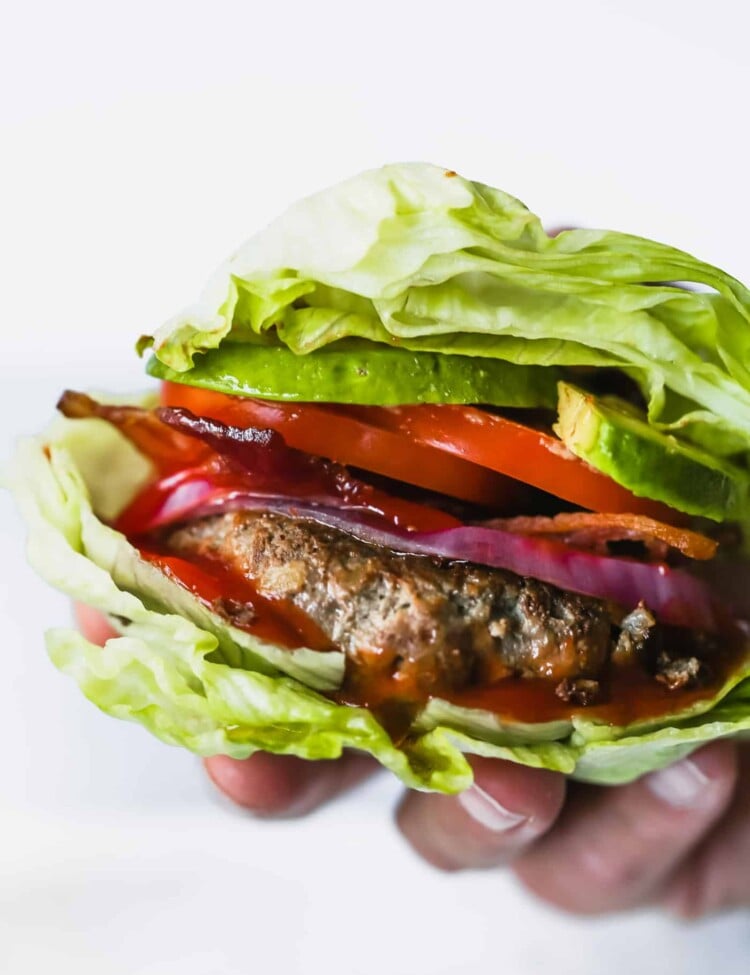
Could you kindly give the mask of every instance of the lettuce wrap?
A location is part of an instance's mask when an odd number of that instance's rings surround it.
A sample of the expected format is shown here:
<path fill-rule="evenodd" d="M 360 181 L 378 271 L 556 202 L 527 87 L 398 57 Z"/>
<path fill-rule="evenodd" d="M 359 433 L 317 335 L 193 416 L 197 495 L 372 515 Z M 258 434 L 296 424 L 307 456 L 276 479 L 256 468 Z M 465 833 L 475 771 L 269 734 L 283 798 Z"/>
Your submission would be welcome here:
<path fill-rule="evenodd" d="M 617 497 L 654 500 L 657 514 L 703 485 L 704 494 L 679 510 L 728 521 L 709 485 L 722 481 L 739 501 L 731 514 L 742 522 L 750 493 L 750 291 L 729 274 L 665 244 L 611 231 L 569 230 L 550 238 L 536 215 L 506 193 L 435 166 L 403 163 L 368 172 L 297 204 L 241 248 L 215 273 L 199 302 L 138 342 L 139 351 L 152 348 L 151 375 L 186 386 L 204 384 L 230 396 L 242 393 L 228 363 L 251 362 L 253 350 L 284 350 L 263 359 L 270 391 L 282 400 L 300 357 L 319 356 L 320 368 L 304 372 L 315 401 L 387 405 L 460 403 L 552 411 L 560 377 L 585 385 L 588 377 L 616 372 L 639 394 L 641 407 L 624 404 L 632 453 L 647 442 L 658 461 L 640 463 L 637 484 L 619 478 L 629 459 L 618 457 L 612 471 L 594 450 L 581 461 L 549 433 L 551 461 L 628 489 Z M 259 750 L 314 759 L 335 759 L 347 748 L 367 751 L 411 788 L 452 793 L 471 785 L 470 754 L 501 758 L 600 784 L 621 784 L 679 759 L 706 742 L 750 731 L 750 653 L 710 695 L 634 723 L 620 727 L 573 707 L 567 719 L 521 723 L 430 695 L 415 712 L 407 729 L 394 738 L 370 709 L 339 703 L 348 661 L 341 649 L 283 648 L 234 625 L 146 558 L 113 524 L 157 474 L 152 459 L 103 418 L 58 418 L 45 435 L 22 442 L 11 467 L 11 484 L 29 527 L 29 560 L 43 578 L 75 600 L 101 611 L 118 635 L 99 648 L 72 629 L 55 629 L 46 636 L 49 655 L 95 705 L 112 716 L 139 722 L 164 741 L 206 756 L 220 754 L 244 759 Z M 369 385 L 367 399 L 333 398 L 323 353 L 332 348 L 346 382 Z M 706 477 L 680 476 L 677 490 L 659 492 L 661 454 Z M 471 399 L 471 390 L 505 385 L 508 399 Z M 598 423 L 623 424 L 622 410 L 598 406 Z M 400 398 L 400 385 L 418 382 L 420 398 Z M 393 479 L 391 471 L 367 466 L 366 462 L 348 464 Z M 575 386 L 570 389 L 586 407 L 590 393 Z M 370 378 L 367 363 L 390 363 Z M 602 510 L 560 493 L 565 500 L 597 512 Z M 291 443 L 295 451 L 338 457 Z M 480 372 L 485 361 L 495 359 L 496 370 Z M 481 463 L 455 469 L 475 475 Z M 423 479 L 403 480 L 424 489 Z M 406 361 L 398 350 L 421 357 Z"/>

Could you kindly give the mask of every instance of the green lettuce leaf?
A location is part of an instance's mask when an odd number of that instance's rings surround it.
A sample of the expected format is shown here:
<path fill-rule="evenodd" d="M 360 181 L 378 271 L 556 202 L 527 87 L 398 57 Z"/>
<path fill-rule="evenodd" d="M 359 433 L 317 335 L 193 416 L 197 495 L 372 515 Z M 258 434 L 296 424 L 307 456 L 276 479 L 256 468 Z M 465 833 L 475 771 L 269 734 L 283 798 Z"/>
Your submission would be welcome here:
<path fill-rule="evenodd" d="M 189 370 L 196 354 L 216 347 L 230 334 L 233 341 L 283 343 L 299 354 L 309 353 L 341 338 L 356 336 L 415 350 L 499 358 L 522 365 L 605 366 L 623 368 L 640 383 L 649 404 L 649 420 L 724 455 L 748 450 L 750 438 L 750 291 L 728 274 L 677 249 L 639 237 L 607 231 L 571 230 L 550 239 L 536 216 L 511 195 L 427 164 L 400 164 L 365 173 L 298 203 L 246 244 L 214 275 L 200 301 L 143 341 L 165 365 L 178 372 Z M 663 282 L 698 285 L 699 291 Z"/>
<path fill-rule="evenodd" d="M 471 784 L 471 770 L 464 753 L 480 754 L 562 772 L 591 782 L 622 783 L 681 757 L 708 740 L 750 731 L 750 662 L 731 678 L 714 700 L 702 701 L 678 714 L 620 729 L 585 718 L 534 724 L 511 723 L 486 712 L 434 700 L 421 712 L 406 740 L 395 744 L 370 711 L 338 704 L 324 694 L 340 686 L 344 667 L 343 654 L 278 648 L 228 624 L 144 559 L 123 535 L 107 525 L 154 474 L 149 462 L 115 429 L 99 419 L 69 420 L 58 418 L 45 436 L 21 442 L 11 470 L 11 483 L 29 528 L 28 553 L 31 563 L 51 585 L 106 614 L 119 635 L 100 649 L 69 628 L 51 630 L 46 639 L 52 662 L 76 680 L 86 697 L 112 716 L 137 721 L 161 739 L 205 755 L 220 753 L 243 759 L 258 749 L 313 759 L 337 758 L 346 747 L 367 750 L 411 788 L 456 792 Z"/>

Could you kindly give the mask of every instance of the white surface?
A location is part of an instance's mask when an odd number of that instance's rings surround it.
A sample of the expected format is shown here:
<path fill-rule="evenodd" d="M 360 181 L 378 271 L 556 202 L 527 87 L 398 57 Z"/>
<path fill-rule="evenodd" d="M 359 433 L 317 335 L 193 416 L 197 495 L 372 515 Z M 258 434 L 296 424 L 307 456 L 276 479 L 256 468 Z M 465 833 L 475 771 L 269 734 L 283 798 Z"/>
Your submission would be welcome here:
<path fill-rule="evenodd" d="M 13 437 L 43 424 L 62 385 L 137 388 L 142 382 L 131 341 L 193 298 L 210 270 L 246 236 L 296 197 L 363 168 L 399 158 L 426 158 L 504 187 L 526 200 L 549 222 L 607 225 L 668 239 L 748 278 L 747 16 L 745 3 L 496 3 L 306 3 L 52 3 L 6 4 L 0 36 L 0 339 L 0 457 L 8 455 Z M 2 663 L 0 826 L 0 972 L 21 975 L 49 971 L 104 975 L 234 975 L 238 973 L 548 973 L 747 973 L 750 963 L 748 917 L 736 914 L 687 928 L 650 913 L 599 921 L 574 921 L 534 904 L 502 874 L 442 877 L 417 862 L 399 841 L 389 819 L 399 790 L 385 777 L 302 823 L 257 823 L 221 802 L 204 782 L 198 762 L 98 713 L 45 661 L 40 631 L 68 617 L 65 600 L 46 590 L 23 564 L 21 530 L 7 496 L 0 495 Z"/>

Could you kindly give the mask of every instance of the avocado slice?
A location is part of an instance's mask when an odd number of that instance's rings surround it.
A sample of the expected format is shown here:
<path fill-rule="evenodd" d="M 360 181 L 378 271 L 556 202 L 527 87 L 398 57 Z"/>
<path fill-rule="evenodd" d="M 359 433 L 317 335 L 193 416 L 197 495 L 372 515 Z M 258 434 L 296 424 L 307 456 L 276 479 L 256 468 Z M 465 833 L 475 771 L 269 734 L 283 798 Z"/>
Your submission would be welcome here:
<path fill-rule="evenodd" d="M 289 401 L 338 403 L 387 406 L 426 403 L 479 404 L 510 407 L 546 407 L 552 409 L 556 407 L 558 371 L 551 367 L 517 365 L 500 360 L 409 350 L 362 340 L 343 340 L 305 355 L 295 354 L 285 346 L 242 343 L 227 343 L 198 357 L 190 370 L 182 372 L 173 371 L 153 356 L 147 364 L 147 372 L 154 377 L 234 395 Z"/>
<path fill-rule="evenodd" d="M 559 382 L 558 421 L 554 431 L 572 452 L 638 496 L 660 501 L 689 514 L 708 517 L 718 522 L 747 517 L 750 474 L 695 447 L 653 428 L 642 414 L 627 403 L 614 397 L 598 398 L 566 382 Z"/>

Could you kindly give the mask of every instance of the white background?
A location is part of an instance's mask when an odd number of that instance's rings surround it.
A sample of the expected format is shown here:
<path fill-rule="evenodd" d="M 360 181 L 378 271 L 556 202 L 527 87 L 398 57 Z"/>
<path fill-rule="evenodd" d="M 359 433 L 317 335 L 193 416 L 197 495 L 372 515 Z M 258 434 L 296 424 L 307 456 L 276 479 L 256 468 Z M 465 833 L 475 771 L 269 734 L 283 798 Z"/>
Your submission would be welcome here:
<path fill-rule="evenodd" d="M 750 278 L 748 241 L 748 18 L 745 2 L 471 3 L 310 3 L 5 2 L 0 31 L 0 457 L 8 456 L 15 435 L 41 427 L 63 385 L 133 389 L 143 384 L 132 341 L 194 297 L 208 272 L 247 235 L 300 195 L 387 160 L 427 159 L 500 186 L 523 198 L 549 223 L 604 225 L 668 240 Z M 572 920 L 533 903 L 503 874 L 441 876 L 415 861 L 390 825 L 398 788 L 385 777 L 303 822 L 258 824 L 213 795 L 195 759 L 97 713 L 45 659 L 40 632 L 70 615 L 66 602 L 35 579 L 23 563 L 21 531 L 10 499 L 0 497 L 0 681 L 0 971 L 15 975 L 48 971 L 103 975 L 233 975 L 237 973 L 480 973 L 746 973 L 750 968 L 750 934 L 745 913 L 685 927 L 650 912 L 598 921 Z"/>

